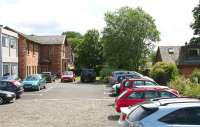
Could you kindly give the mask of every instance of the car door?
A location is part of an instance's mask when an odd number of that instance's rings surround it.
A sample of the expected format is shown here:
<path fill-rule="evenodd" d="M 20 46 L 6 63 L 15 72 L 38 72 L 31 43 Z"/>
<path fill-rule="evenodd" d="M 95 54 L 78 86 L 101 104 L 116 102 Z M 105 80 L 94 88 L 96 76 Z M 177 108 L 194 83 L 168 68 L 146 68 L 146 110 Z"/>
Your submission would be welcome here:
<path fill-rule="evenodd" d="M 0 90 L 5 90 L 5 92 L 7 88 L 5 87 L 7 87 L 7 83 L 3 81 L 0 81 Z"/>
<path fill-rule="evenodd" d="M 124 102 L 126 106 L 128 106 L 136 104 L 143 102 L 144 102 L 144 92 L 142 91 L 136 91 L 132 92 L 132 93 L 128 95 L 127 99 L 125 99 L 125 102 Z"/>

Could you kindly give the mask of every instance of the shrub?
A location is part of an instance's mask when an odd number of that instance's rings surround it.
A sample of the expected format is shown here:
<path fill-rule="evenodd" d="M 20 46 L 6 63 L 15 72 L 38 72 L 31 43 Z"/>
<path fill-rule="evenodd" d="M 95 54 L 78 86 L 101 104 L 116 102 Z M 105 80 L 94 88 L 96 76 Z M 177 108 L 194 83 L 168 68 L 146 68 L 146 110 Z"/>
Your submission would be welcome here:
<path fill-rule="evenodd" d="M 170 81 L 168 85 L 169 87 L 174 89 L 178 90 L 181 95 L 183 96 L 198 97 L 200 96 L 200 91 L 199 93 L 200 89 L 200 84 L 194 83 L 190 81 L 190 80 L 183 77 L 177 76 L 175 79 Z"/>
<path fill-rule="evenodd" d="M 195 69 L 192 73 L 190 77 L 191 82 L 195 83 L 199 83 L 200 85 L 200 69 Z"/>
<path fill-rule="evenodd" d="M 105 83 L 108 83 L 108 79 L 109 77 L 112 73 L 112 72 L 116 70 L 115 68 L 110 67 L 106 66 L 108 67 L 104 67 L 100 72 L 100 80 Z"/>
<path fill-rule="evenodd" d="M 175 64 L 163 62 L 160 62 L 156 63 L 153 67 L 150 72 L 150 76 L 157 82 L 162 85 L 167 85 L 167 83 L 171 80 L 175 79 L 175 78 L 178 74 L 178 70 Z"/>

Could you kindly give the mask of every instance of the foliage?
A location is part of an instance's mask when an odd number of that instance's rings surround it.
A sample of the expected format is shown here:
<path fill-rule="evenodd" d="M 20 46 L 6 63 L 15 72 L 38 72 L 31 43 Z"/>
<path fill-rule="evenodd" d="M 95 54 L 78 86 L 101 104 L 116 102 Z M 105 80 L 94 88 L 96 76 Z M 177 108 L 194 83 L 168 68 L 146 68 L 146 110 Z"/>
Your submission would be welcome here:
<path fill-rule="evenodd" d="M 78 55 L 77 61 L 81 68 L 92 68 L 96 69 L 97 66 L 103 64 L 103 48 L 102 43 L 103 42 L 99 41 L 99 32 L 97 30 L 93 29 L 92 30 L 88 30 L 86 34 L 84 36 L 83 42 L 78 45 L 78 49 L 77 53 Z"/>
<path fill-rule="evenodd" d="M 114 12 L 109 12 L 105 14 L 105 20 L 107 24 L 103 31 L 103 35 L 102 39 L 104 46 L 104 55 L 106 60 L 109 65 L 114 67 L 117 68 L 122 68 L 130 70 L 137 70 L 139 66 L 143 66 L 145 63 L 146 57 L 149 52 L 153 46 L 153 42 L 158 41 L 159 41 L 159 34 L 160 34 L 155 25 L 154 20 L 150 15 L 145 12 L 140 8 L 133 9 L 128 7 L 123 7 L 118 10 Z"/>
<path fill-rule="evenodd" d="M 194 35 L 196 35 L 196 37 L 193 37 L 190 41 L 191 44 L 195 44 L 200 42 L 200 4 L 198 4 L 193 10 L 194 23 L 191 24 L 191 27 L 194 31 Z"/>
<path fill-rule="evenodd" d="M 199 83 L 200 85 L 200 69 L 195 69 L 192 73 L 190 77 L 191 82 L 195 83 Z"/>
<path fill-rule="evenodd" d="M 69 43 L 71 44 L 72 49 L 76 54 L 76 50 L 78 49 L 76 49 L 81 42 L 83 41 L 83 37 L 80 33 L 72 31 L 66 31 L 68 32 L 63 32 L 62 35 L 66 35 Z"/>
<path fill-rule="evenodd" d="M 174 89 L 178 90 L 181 95 L 183 96 L 198 97 L 200 96 L 200 91 L 199 93 L 200 89 L 200 84 L 194 83 L 193 84 L 190 80 L 183 77 L 177 76 L 175 79 L 170 81 L 168 85 L 169 87 Z"/>
<path fill-rule="evenodd" d="M 166 85 L 169 81 L 174 79 L 178 74 L 178 70 L 175 64 L 163 62 L 160 62 L 156 63 L 153 67 L 150 72 L 151 77 L 157 82 L 162 85 Z"/>

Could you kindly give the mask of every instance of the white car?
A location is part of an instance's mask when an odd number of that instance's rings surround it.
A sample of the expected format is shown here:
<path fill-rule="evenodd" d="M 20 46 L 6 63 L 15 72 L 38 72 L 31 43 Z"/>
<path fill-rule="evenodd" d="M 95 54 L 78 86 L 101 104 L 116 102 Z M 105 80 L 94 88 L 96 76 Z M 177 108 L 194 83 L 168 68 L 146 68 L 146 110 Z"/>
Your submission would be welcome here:
<path fill-rule="evenodd" d="M 191 98 L 171 98 L 166 99 L 158 99 L 155 101 L 145 103 L 137 105 L 133 107 L 125 108 L 121 109 L 122 112 L 120 117 L 119 124 L 120 127 L 200 127 L 200 101 L 199 99 Z"/>

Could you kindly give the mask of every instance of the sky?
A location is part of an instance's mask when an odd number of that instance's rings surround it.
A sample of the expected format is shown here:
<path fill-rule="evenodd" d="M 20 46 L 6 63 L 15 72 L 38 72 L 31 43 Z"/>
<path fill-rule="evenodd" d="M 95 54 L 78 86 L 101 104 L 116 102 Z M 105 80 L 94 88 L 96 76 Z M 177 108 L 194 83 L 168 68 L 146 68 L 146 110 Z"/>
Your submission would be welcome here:
<path fill-rule="evenodd" d="M 199 2 L 199 0 L 0 0 L 0 25 L 8 26 L 21 32 L 26 34 L 45 35 L 59 35 L 65 31 L 74 31 L 79 32 L 83 34 L 88 30 L 93 28 L 98 29 L 101 33 L 106 24 L 104 20 L 104 14 L 109 11 L 114 11 L 124 6 L 128 6 L 133 8 L 140 7 L 149 14 L 155 19 L 155 23 L 157 27 L 161 34 L 160 36 L 161 40 L 157 45 L 184 45 L 185 41 L 189 42 L 193 35 L 193 31 L 190 27 L 190 25 L 193 21 L 193 16 L 192 11 Z"/>

